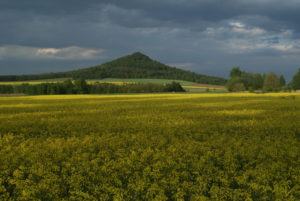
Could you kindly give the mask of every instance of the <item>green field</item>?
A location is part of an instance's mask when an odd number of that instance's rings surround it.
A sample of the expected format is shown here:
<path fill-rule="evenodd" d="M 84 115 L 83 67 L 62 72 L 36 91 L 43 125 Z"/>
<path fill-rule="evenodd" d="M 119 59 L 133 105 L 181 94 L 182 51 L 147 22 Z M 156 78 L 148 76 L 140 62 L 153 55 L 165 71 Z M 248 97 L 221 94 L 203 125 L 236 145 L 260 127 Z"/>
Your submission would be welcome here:
<path fill-rule="evenodd" d="M 171 83 L 172 81 L 179 82 L 181 85 L 186 86 L 192 85 L 197 83 L 193 82 L 192 82 L 180 80 L 176 80 L 160 79 L 135 79 L 117 78 L 106 78 L 104 79 L 89 80 L 87 81 L 94 82 L 107 82 L 112 83 L 117 82 L 134 83 L 151 83 L 164 84 Z"/>
<path fill-rule="evenodd" d="M 21 81 L 0 81 L 0 85 L 13 85 L 30 84 L 36 84 L 49 83 L 53 83 L 62 82 L 68 79 L 71 79 L 69 78 L 58 78 L 56 79 L 51 79 L 37 80 Z"/>
<path fill-rule="evenodd" d="M 232 200 L 295 201 L 300 199 L 300 94 L 279 93 L 277 94 L 187 94 L 99 95 L 39 96 L 9 97 L 0 97 L 0 200 L 41 200 L 45 201 L 60 200 L 133 200 Z"/>
<path fill-rule="evenodd" d="M 90 84 L 99 82 L 100 83 L 124 84 L 129 83 L 145 83 L 164 84 L 168 84 L 174 81 L 180 83 L 187 92 L 192 93 L 222 93 L 227 92 L 227 91 L 224 86 L 211 85 L 207 85 L 203 84 L 203 85 L 192 82 L 180 80 L 157 79 L 137 79 L 115 78 L 106 78 L 104 79 L 94 79 L 88 80 L 86 81 Z M 5 82 L 0 82 L 0 85 L 10 85 L 31 84 L 52 83 L 65 81 L 65 80 L 69 78 L 62 78 L 58 79 L 36 80 L 31 81 L 27 81 Z"/>
<path fill-rule="evenodd" d="M 203 85 L 193 82 L 186 81 L 180 80 L 157 79 L 138 79 L 112 78 L 105 78 L 107 79 L 93 80 L 88 80 L 89 83 L 98 82 L 102 83 L 104 82 L 117 84 L 128 83 L 145 83 L 164 84 L 168 84 L 174 81 L 180 83 L 187 92 L 192 93 L 209 93 L 207 92 L 214 93 L 222 93 L 227 92 L 226 88 L 224 86 L 208 85 L 203 84 Z"/>
<path fill-rule="evenodd" d="M 113 83 L 150 83 L 165 84 L 173 82 L 173 81 L 178 82 L 182 85 L 185 86 L 193 85 L 197 83 L 193 82 L 192 82 L 180 80 L 176 80 L 160 79 L 135 79 L 117 78 L 106 78 L 104 79 L 89 79 L 86 81 L 93 83 L 93 82 L 97 82 L 104 83 L 102 82 Z M 51 82 L 61 82 L 70 78 L 62 78 L 58 79 L 52 79 L 40 80 L 24 81 L 0 82 L 0 84 L 24 84 L 22 83 L 37 84 Z"/>

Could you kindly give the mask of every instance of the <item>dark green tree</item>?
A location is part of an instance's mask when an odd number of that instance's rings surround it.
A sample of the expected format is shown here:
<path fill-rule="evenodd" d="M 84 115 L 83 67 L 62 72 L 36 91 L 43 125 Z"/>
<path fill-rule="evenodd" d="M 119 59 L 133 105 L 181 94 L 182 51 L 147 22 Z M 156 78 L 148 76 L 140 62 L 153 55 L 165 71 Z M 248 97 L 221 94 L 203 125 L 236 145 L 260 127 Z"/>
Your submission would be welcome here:
<path fill-rule="evenodd" d="M 13 86 L 11 85 L 0 85 L 0 94 L 9 94 L 14 92 Z"/>
<path fill-rule="evenodd" d="M 276 74 L 272 72 L 267 74 L 266 75 L 264 81 L 263 90 L 266 91 L 279 91 L 281 88 L 280 80 Z"/>
<path fill-rule="evenodd" d="M 71 79 L 67 79 L 69 80 L 65 80 L 63 83 L 63 84 L 65 91 L 66 94 L 73 94 L 74 92 L 74 85 Z"/>
<path fill-rule="evenodd" d="M 243 72 L 241 71 L 239 67 L 233 67 L 230 72 L 230 77 L 232 78 L 237 77 L 241 77 Z"/>
<path fill-rule="evenodd" d="M 166 85 L 166 91 L 169 92 L 183 92 L 185 91 L 180 84 L 180 83 L 172 81 L 174 82 L 171 83 Z"/>
<path fill-rule="evenodd" d="M 252 86 L 254 90 L 261 89 L 263 88 L 264 79 L 262 75 L 258 73 L 254 73 L 253 75 L 252 73 L 252 77 L 251 86 Z"/>
<path fill-rule="evenodd" d="M 286 85 L 286 81 L 283 75 L 282 74 L 279 78 L 281 87 L 284 87 Z"/>
<path fill-rule="evenodd" d="M 246 88 L 243 83 L 239 82 L 240 83 L 235 83 L 233 86 L 233 91 L 238 92 L 245 91 L 246 89 Z"/>
<path fill-rule="evenodd" d="M 234 77 L 229 80 L 228 81 L 226 85 L 227 89 L 232 92 L 240 91 L 245 90 L 245 86 L 241 77 Z M 244 87 L 241 87 L 242 86 Z"/>
<path fill-rule="evenodd" d="M 295 75 L 294 75 L 292 80 L 291 85 L 294 90 L 299 90 L 300 88 L 300 67 L 298 71 Z"/>
<path fill-rule="evenodd" d="M 85 80 L 80 78 L 81 79 L 76 79 L 74 82 L 74 88 L 76 93 L 79 94 L 87 94 L 89 90 L 89 87 L 86 81 Z"/>

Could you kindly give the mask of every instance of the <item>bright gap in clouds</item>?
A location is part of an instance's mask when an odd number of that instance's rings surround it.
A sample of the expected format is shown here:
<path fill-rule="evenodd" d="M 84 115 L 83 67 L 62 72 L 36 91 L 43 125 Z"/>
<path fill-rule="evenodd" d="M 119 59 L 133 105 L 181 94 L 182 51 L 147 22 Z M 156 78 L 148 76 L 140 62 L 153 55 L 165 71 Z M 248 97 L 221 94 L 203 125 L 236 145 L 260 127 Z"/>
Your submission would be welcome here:
<path fill-rule="evenodd" d="M 292 30 L 283 30 L 280 32 L 276 32 L 268 31 L 258 27 L 248 25 L 242 22 L 236 21 L 232 21 L 222 26 L 214 27 L 209 27 L 203 32 L 206 36 L 215 40 L 219 40 L 224 44 L 221 49 L 224 51 L 228 51 L 234 54 L 249 53 L 254 53 L 263 51 L 268 52 L 288 54 L 296 54 L 300 52 L 300 40 L 295 40 Z"/>
<path fill-rule="evenodd" d="M 45 48 L 35 47 L 21 46 L 17 46 L 13 45 L 15 46 L 0 46 L 0 59 L 7 59 L 40 60 L 82 60 L 93 59 L 97 58 L 97 59 L 106 57 L 104 55 L 105 50 L 103 49 L 91 48 L 87 48 L 75 46 L 72 46 L 60 48 Z"/>

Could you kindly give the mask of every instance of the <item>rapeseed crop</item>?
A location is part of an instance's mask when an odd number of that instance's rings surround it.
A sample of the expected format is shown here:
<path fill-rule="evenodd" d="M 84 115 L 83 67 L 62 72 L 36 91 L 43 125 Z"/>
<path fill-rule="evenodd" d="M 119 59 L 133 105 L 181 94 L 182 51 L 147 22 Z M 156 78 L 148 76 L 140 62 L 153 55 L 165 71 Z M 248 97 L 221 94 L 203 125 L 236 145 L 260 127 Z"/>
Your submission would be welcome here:
<path fill-rule="evenodd" d="M 63 82 L 61 81 L 17 81 L 13 82 L 0 82 L 0 85 L 20 85 L 25 84 L 36 85 L 46 83 L 54 83 Z"/>
<path fill-rule="evenodd" d="M 0 200 L 137 200 L 266 200 L 281 200 L 285 201 L 300 200 L 300 95 L 288 93 L 264 94 L 248 94 L 154 94 L 132 95 L 69 95 L 6 97 L 0 98 Z"/>

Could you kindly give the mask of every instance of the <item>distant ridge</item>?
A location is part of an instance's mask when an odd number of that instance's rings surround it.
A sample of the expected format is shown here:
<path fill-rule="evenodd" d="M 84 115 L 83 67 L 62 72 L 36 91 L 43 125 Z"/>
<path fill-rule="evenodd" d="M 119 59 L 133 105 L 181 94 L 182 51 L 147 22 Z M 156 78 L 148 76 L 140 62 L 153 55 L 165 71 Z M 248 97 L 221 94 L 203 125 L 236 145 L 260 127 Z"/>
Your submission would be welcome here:
<path fill-rule="evenodd" d="M 0 76 L 0 81 L 16 81 L 39 80 L 45 79 L 66 78 L 66 77 L 73 78 L 95 79 L 112 78 L 146 78 L 169 79 L 190 81 L 199 83 L 208 84 L 225 85 L 226 79 L 218 77 L 210 76 L 199 74 L 169 66 L 153 60 L 149 57 L 139 52 L 137 52 L 130 55 L 119 58 L 110 62 L 105 63 L 101 65 L 66 72 L 52 73 L 39 74 L 31 75 L 16 75 Z"/>

